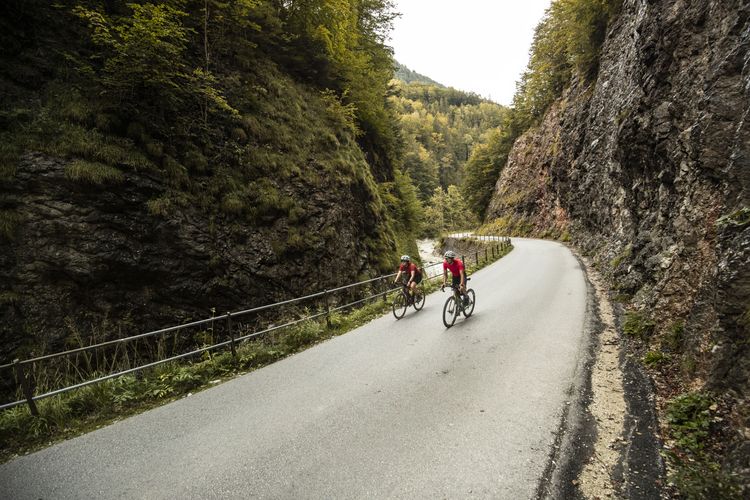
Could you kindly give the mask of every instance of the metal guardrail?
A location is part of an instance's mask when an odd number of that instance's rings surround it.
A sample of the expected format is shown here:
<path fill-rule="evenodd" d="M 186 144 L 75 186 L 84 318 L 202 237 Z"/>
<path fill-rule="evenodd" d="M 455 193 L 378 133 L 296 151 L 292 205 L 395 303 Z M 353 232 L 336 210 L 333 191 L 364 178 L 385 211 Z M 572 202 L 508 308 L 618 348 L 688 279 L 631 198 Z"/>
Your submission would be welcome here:
<path fill-rule="evenodd" d="M 330 326 L 330 314 L 381 297 L 385 301 L 390 293 L 400 290 L 400 287 L 392 287 L 352 302 L 337 306 L 331 307 L 331 295 L 348 289 L 387 280 L 398 273 L 393 273 L 292 299 L 234 312 L 228 312 L 223 315 L 165 328 L 127 337 L 23 360 L 16 359 L 11 363 L 0 365 L 0 370 L 14 369 L 17 385 L 24 395 L 24 399 L 0 405 L 0 411 L 27 403 L 32 415 L 39 416 L 35 401 L 50 397 L 139 371 L 220 348 L 229 346 L 232 356 L 237 357 L 236 348 L 238 344 L 271 332 L 325 316 Z M 135 367 L 55 390 L 39 395 L 34 395 L 34 386 L 28 366 L 58 358 L 96 350 L 105 347 L 179 331 L 188 328 L 224 320 L 226 323 L 230 338 L 224 341 Z M 304 316 L 296 320 L 266 328 L 243 336 L 235 337 L 235 332 L 232 327 L 232 319 L 283 306 L 321 298 L 324 303 L 324 311 Z M 505 248 L 510 245 L 510 238 L 495 236 L 475 236 L 471 233 L 454 233 L 453 237 L 476 239 L 482 241 L 499 243 L 484 249 L 484 262 L 489 260 L 491 250 L 493 259 Z M 440 266 L 442 261 L 422 267 L 426 281 L 442 276 L 442 272 L 431 274 L 427 270 Z M 474 254 L 474 261 L 478 265 L 482 254 L 478 251 Z M 463 262 L 467 263 L 466 258 L 462 255 Z"/>

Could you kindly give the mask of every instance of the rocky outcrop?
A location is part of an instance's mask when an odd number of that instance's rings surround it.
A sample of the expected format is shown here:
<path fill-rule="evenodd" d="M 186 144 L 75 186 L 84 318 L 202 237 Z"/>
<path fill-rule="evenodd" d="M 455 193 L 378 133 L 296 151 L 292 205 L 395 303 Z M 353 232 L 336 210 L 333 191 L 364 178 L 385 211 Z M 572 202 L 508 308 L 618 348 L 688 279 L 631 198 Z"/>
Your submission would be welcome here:
<path fill-rule="evenodd" d="M 343 186 L 329 177 L 312 185 L 298 176 L 279 189 L 298 200 L 302 209 L 296 221 L 281 216 L 253 225 L 190 206 L 166 215 L 154 214 L 146 205 L 168 188 L 159 178 L 144 172 L 128 171 L 120 181 L 95 185 L 71 179 L 65 173 L 68 162 L 34 152 L 21 157 L 14 180 L 3 188 L 3 208 L 11 210 L 18 222 L 9 238 L 0 238 L 0 280 L 3 299 L 0 308 L 4 359 L 19 351 L 57 349 L 76 330 L 86 339 L 95 331 L 99 339 L 129 335 L 213 315 L 268 303 L 356 281 L 361 275 L 376 274 L 366 239 L 377 237 L 377 215 L 372 213 L 366 196 L 359 197 L 356 187 Z"/>
<path fill-rule="evenodd" d="M 750 146 L 750 4 L 746 1 L 626 0 L 617 19 L 611 24 L 602 51 L 598 76 L 594 83 L 575 82 L 547 114 L 542 124 L 519 138 L 497 183 L 487 219 L 505 218 L 515 220 L 515 228 L 536 234 L 569 232 L 578 246 L 594 256 L 620 294 L 633 298 L 631 304 L 657 320 L 657 336 L 650 341 L 654 347 L 675 351 L 687 361 L 681 368 L 682 388 L 708 387 L 733 394 L 740 408 L 750 399 L 750 351 L 747 340 L 750 333 Z M 734 425 L 747 433 L 750 423 L 740 410 Z M 685 331 L 668 346 L 664 334 Z M 670 396 L 675 387 L 660 387 L 660 396 Z"/>

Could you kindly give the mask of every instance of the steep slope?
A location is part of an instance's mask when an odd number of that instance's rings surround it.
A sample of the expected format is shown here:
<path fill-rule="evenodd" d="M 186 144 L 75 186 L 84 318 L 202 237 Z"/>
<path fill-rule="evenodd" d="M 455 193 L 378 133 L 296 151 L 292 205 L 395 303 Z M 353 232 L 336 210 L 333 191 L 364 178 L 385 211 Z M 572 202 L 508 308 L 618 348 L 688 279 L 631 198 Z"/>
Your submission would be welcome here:
<path fill-rule="evenodd" d="M 750 335 L 750 30 L 750 4 L 746 1 L 657 1 L 627 0 L 607 32 L 594 84 L 576 78 L 546 114 L 541 124 L 525 133 L 516 142 L 497 184 L 487 214 L 487 221 L 510 232 L 570 238 L 596 260 L 632 311 L 625 331 L 641 338 L 644 351 L 661 362 L 654 374 L 665 424 L 665 402 L 679 393 L 700 389 L 712 391 L 719 398 L 711 410 L 718 420 L 711 424 L 710 435 L 719 442 L 705 440 L 705 447 L 723 458 L 725 467 L 748 478 L 750 450 L 750 351 L 747 340 Z"/>
<path fill-rule="evenodd" d="M 351 282 L 382 272 L 413 244 L 410 215 L 403 210 L 411 188 L 399 171 L 396 118 L 386 109 L 386 87 L 392 75 L 392 62 L 378 35 L 361 28 L 372 11 L 340 9 L 319 23 L 346 24 L 346 32 L 325 31 L 304 13 L 273 1 L 171 2 L 136 4 L 121 2 L 7 2 L 0 9 L 3 31 L 0 130 L 0 334 L 4 340 L 0 359 L 54 349 L 72 337 L 124 335 L 269 302 Z M 347 45 L 328 46 L 320 35 L 347 37 Z M 356 63 L 369 72 L 366 81 L 344 70 Z M 373 2 L 368 8 L 386 10 L 387 3 Z"/>

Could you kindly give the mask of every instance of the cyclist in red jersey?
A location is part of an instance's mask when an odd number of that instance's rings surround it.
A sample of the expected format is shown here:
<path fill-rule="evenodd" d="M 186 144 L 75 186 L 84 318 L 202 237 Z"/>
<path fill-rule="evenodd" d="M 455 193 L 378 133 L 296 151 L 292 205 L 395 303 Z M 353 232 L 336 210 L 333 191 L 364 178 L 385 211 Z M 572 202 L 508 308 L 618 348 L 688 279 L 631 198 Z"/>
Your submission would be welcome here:
<path fill-rule="evenodd" d="M 443 281 L 441 289 L 444 289 L 447 283 L 447 274 L 449 269 L 451 272 L 453 286 L 458 285 L 464 301 L 465 303 L 469 300 L 465 293 L 466 289 L 466 277 L 464 264 L 461 260 L 457 258 L 455 252 L 451 251 L 447 251 L 444 255 L 445 259 L 443 263 Z"/>
<path fill-rule="evenodd" d="M 403 273 L 404 275 L 404 279 L 410 291 L 411 296 L 413 297 L 418 283 L 422 282 L 422 274 L 418 267 L 413 263 L 408 255 L 401 255 L 401 261 L 398 272 L 393 284 L 397 284 Z"/>

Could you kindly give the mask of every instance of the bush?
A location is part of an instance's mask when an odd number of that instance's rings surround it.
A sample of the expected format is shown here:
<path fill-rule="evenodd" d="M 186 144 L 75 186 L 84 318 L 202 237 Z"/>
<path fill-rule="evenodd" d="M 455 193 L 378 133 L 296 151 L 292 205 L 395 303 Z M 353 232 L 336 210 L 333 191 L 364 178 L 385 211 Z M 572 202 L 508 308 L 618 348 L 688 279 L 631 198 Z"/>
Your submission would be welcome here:
<path fill-rule="evenodd" d="M 655 368 L 669 361 L 670 357 L 664 353 L 660 351 L 648 351 L 642 360 L 645 365 L 650 367 Z"/>
<path fill-rule="evenodd" d="M 655 327 L 655 323 L 652 321 L 644 317 L 641 313 L 635 312 L 627 312 L 622 328 L 624 334 L 642 340 L 646 340 L 653 334 Z"/>
<path fill-rule="evenodd" d="M 293 351 L 312 343 L 319 338 L 323 331 L 323 328 L 321 324 L 314 320 L 310 320 L 291 327 L 290 331 L 284 335 L 283 344 L 289 349 Z"/>
<path fill-rule="evenodd" d="M 689 498 L 739 498 L 740 492 L 736 479 L 728 472 L 722 469 L 720 464 L 714 460 L 708 451 L 713 413 L 717 406 L 711 396 L 703 393 L 693 392 L 680 395 L 669 402 L 667 408 L 668 435 L 675 441 L 674 447 L 667 455 L 671 460 L 675 468 L 670 477 L 682 496 Z"/>

